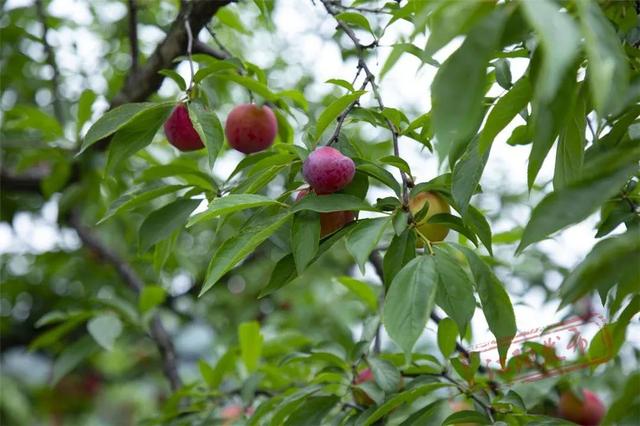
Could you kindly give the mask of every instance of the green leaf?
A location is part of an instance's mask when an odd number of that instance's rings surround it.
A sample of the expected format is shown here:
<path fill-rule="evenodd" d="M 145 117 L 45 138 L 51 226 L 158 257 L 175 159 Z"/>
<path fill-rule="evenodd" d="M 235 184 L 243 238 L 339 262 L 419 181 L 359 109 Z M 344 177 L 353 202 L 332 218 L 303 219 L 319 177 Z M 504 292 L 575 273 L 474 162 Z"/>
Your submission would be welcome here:
<path fill-rule="evenodd" d="M 493 256 L 492 247 L 492 235 L 490 226 L 484 215 L 476 207 L 469 205 L 466 213 L 462 221 L 476 234 L 491 256 Z"/>
<path fill-rule="evenodd" d="M 63 350 L 53 363 L 51 375 L 51 386 L 55 386 L 60 380 L 85 360 L 97 352 L 99 348 L 89 336 L 85 336 L 67 346 Z"/>
<path fill-rule="evenodd" d="M 327 416 L 338 402 L 339 402 L 340 398 L 336 396 L 321 396 L 315 397 L 305 398 L 301 405 L 296 408 L 289 416 L 283 426 L 295 426 L 318 425 L 322 424 L 323 419 Z"/>
<path fill-rule="evenodd" d="M 586 97 L 580 94 L 569 113 L 567 123 L 561 131 L 559 136 L 556 154 L 555 168 L 553 182 L 554 189 L 559 189 L 565 187 L 571 182 L 579 178 L 582 167 L 584 155 L 586 119 Z M 579 93 L 583 93 L 582 89 Z"/>
<path fill-rule="evenodd" d="M 255 321 L 240 323 L 238 330 L 241 358 L 250 374 L 256 371 L 262 353 L 263 337 L 260 331 L 260 327 L 259 323 Z"/>
<path fill-rule="evenodd" d="M 480 298 L 481 306 L 489 328 L 496 338 L 501 364 L 504 368 L 507 353 L 512 340 L 515 335 L 517 330 L 514 312 L 509 296 L 504 287 L 489 267 L 472 251 L 466 247 L 458 246 L 465 255 L 468 261 L 475 280 L 476 289 Z"/>
<path fill-rule="evenodd" d="M 198 69 L 194 76 L 194 83 L 197 84 L 211 75 L 220 73 L 220 71 L 231 70 L 236 70 L 238 67 L 238 65 L 226 60 L 216 60 L 205 67 Z"/>
<path fill-rule="evenodd" d="M 217 157 L 223 145 L 224 139 L 224 135 L 220 121 L 214 111 L 207 111 L 201 103 L 197 102 L 192 102 L 188 104 L 189 116 L 194 128 L 199 135 L 207 150 L 210 169 L 213 169 Z"/>
<path fill-rule="evenodd" d="M 125 193 L 117 199 L 110 205 L 109 209 L 101 219 L 97 223 L 98 225 L 106 221 L 117 214 L 123 211 L 127 211 L 146 204 L 149 201 L 167 194 L 169 194 L 188 187 L 188 185 L 164 185 L 160 186 L 155 185 L 149 186 L 136 187 Z"/>
<path fill-rule="evenodd" d="M 459 334 L 457 325 L 452 319 L 448 318 L 443 318 L 438 325 L 437 338 L 438 346 L 443 356 L 447 358 L 452 354 L 456 347 L 456 341 Z"/>
<path fill-rule="evenodd" d="M 483 154 L 489 150 L 495 138 L 501 130 L 505 128 L 522 109 L 525 108 L 531 98 L 532 92 L 532 88 L 529 80 L 526 76 L 517 81 L 509 91 L 496 102 L 488 116 L 485 124 L 480 134 L 478 144 L 480 153 Z"/>
<path fill-rule="evenodd" d="M 435 303 L 438 279 L 435 262 L 432 256 L 423 255 L 415 258 L 408 263 L 398 272 L 391 285 L 387 294 L 383 310 L 383 323 L 391 339 L 402 348 L 407 357 L 410 353 L 425 327 Z"/>
<path fill-rule="evenodd" d="M 118 129 L 115 135 L 109 145 L 106 169 L 106 174 L 112 172 L 117 165 L 120 165 L 137 152 L 151 143 L 158 129 L 167 119 L 174 105 L 165 103 L 156 105 L 138 113 L 124 125 Z"/>
<path fill-rule="evenodd" d="M 404 53 L 408 53 L 416 57 L 423 63 L 427 63 L 436 67 L 440 66 L 439 62 L 434 59 L 423 50 L 417 46 L 411 43 L 395 43 L 393 47 L 381 69 L 380 74 L 380 80 L 390 71 Z"/>
<path fill-rule="evenodd" d="M 357 171 L 364 173 L 369 176 L 377 180 L 390 188 L 400 197 L 401 189 L 400 185 L 394 176 L 388 171 L 382 167 L 377 164 L 369 162 L 363 161 L 359 161 L 357 167 Z"/>
<path fill-rule="evenodd" d="M 222 24 L 239 32 L 246 35 L 250 35 L 252 33 L 245 26 L 242 22 L 239 17 L 234 11 L 227 7 L 220 7 L 217 12 L 215 16 Z"/>
<path fill-rule="evenodd" d="M 562 301 L 561 307 L 573 302 L 589 292 L 603 287 L 608 288 L 617 283 L 624 275 L 636 276 L 637 282 L 637 256 L 640 250 L 640 233 L 637 228 L 633 228 L 619 236 L 615 236 L 599 241 L 593 248 L 583 261 L 574 268 L 565 279 L 559 290 Z"/>
<path fill-rule="evenodd" d="M 435 420 L 439 414 L 443 400 L 438 400 L 412 413 L 406 420 L 404 420 L 399 426 L 421 426 L 430 424 L 434 424 Z"/>
<path fill-rule="evenodd" d="M 601 117 L 618 113 L 625 104 L 629 85 L 629 67 L 626 55 L 615 28 L 607 18 L 598 4 L 588 0 L 580 0 L 576 2 L 581 25 L 582 33 L 585 39 L 585 46 L 588 58 L 588 77 L 596 110 Z"/>
<path fill-rule="evenodd" d="M 223 242 L 213 256 L 209 265 L 205 282 L 199 296 L 200 297 L 219 281 L 221 277 L 230 270 L 241 260 L 253 251 L 283 225 L 286 221 L 290 219 L 291 213 L 284 213 L 272 217 L 268 217 L 260 223 L 253 225 L 242 230 L 238 235 Z"/>
<path fill-rule="evenodd" d="M 479 153 L 478 138 L 474 138 L 468 146 L 464 153 L 455 165 L 452 174 L 452 185 L 451 190 L 456 208 L 463 216 L 466 216 L 467 211 L 471 197 L 476 191 L 478 186 L 489 156 L 489 149 L 483 154 Z"/>
<path fill-rule="evenodd" d="M 495 6 L 493 2 L 470 2 L 464 1 L 456 2 L 442 1 L 438 6 L 431 14 L 429 18 L 429 33 L 425 49 L 425 53 L 431 55 L 435 53 L 447 44 L 455 37 L 466 32 L 480 19 L 492 11 Z"/>
<path fill-rule="evenodd" d="M 487 80 L 486 70 L 488 62 L 498 45 L 506 17 L 504 11 L 500 9 L 483 19 L 472 29 L 459 49 L 454 52 L 440 67 L 433 81 L 431 95 L 433 125 L 438 142 L 445 147 L 441 152 L 448 152 L 450 147 L 471 138 L 481 123 L 483 114 L 483 103 Z"/>
<path fill-rule="evenodd" d="M 16 105 L 10 111 L 6 112 L 6 118 L 4 118 L 3 128 L 15 130 L 38 130 L 47 141 L 57 139 L 63 137 L 64 133 L 61 124 L 53 117 L 45 112 L 40 108 L 32 106 L 22 105 Z"/>
<path fill-rule="evenodd" d="M 474 313 L 476 305 L 473 293 L 473 285 L 467 274 L 459 265 L 456 259 L 451 256 L 448 252 L 436 246 L 435 250 L 436 256 L 434 256 L 437 274 L 438 275 L 436 302 L 456 323 L 461 335 L 465 334 L 467 327 Z"/>
<path fill-rule="evenodd" d="M 262 97 L 267 101 L 275 102 L 279 97 L 271 91 L 266 85 L 252 78 L 236 75 L 238 74 L 224 74 L 220 73 L 215 76 L 221 79 L 232 81 L 244 87 L 254 93 Z M 227 9 L 225 8 L 221 8 L 220 10 Z"/>
<path fill-rule="evenodd" d="M 142 223 L 139 229 L 139 243 L 140 249 L 143 253 L 156 243 L 168 237 L 177 229 L 184 226 L 192 212 L 198 207 L 202 200 L 198 199 L 178 199 L 149 214 Z"/>
<path fill-rule="evenodd" d="M 427 222 L 433 224 L 443 224 L 448 228 L 454 230 L 468 238 L 474 245 L 478 245 L 476 236 L 474 232 L 465 225 L 460 217 L 455 216 L 448 213 L 439 213 L 429 218 Z"/>
<path fill-rule="evenodd" d="M 190 227 L 200 222 L 222 216 L 225 216 L 235 212 L 252 208 L 281 204 L 277 201 L 262 195 L 254 194 L 230 194 L 223 197 L 216 198 L 209 203 L 207 210 L 191 217 L 186 226 Z"/>
<path fill-rule="evenodd" d="M 637 170 L 636 162 L 640 156 L 640 148 L 623 148 L 601 155 L 584 167 L 581 179 L 547 195 L 534 209 L 524 232 L 516 253 L 520 253 L 524 248 L 531 244 L 539 241 L 571 224 L 579 222 L 586 218 L 608 199 L 617 193 L 630 176 Z"/>
<path fill-rule="evenodd" d="M 357 211 L 361 210 L 376 211 L 371 206 L 361 199 L 351 195 L 346 194 L 332 193 L 334 194 L 322 195 L 309 194 L 293 205 L 291 211 L 296 212 L 305 210 L 309 210 L 322 213 L 338 211 Z"/>
<path fill-rule="evenodd" d="M 391 221 L 391 217 L 382 217 L 384 218 L 367 219 L 359 220 L 347 237 L 346 242 L 346 248 L 353 257 L 358 265 L 362 273 L 364 273 L 364 266 L 368 259 L 370 254 L 376 247 L 385 230 Z"/>
<path fill-rule="evenodd" d="M 348 276 L 342 276 L 337 279 L 337 281 L 348 289 L 366 304 L 372 312 L 376 312 L 378 305 L 378 297 L 376 293 L 370 285 L 364 282 Z"/>
<path fill-rule="evenodd" d="M 163 165 L 153 166 L 144 169 L 138 180 L 141 181 L 148 181 L 154 183 L 166 177 L 179 179 L 187 184 L 201 188 L 206 191 L 214 193 L 217 191 L 217 186 L 210 175 L 202 172 L 194 165 L 189 165 L 172 163 Z"/>
<path fill-rule="evenodd" d="M 142 103 L 135 103 L 125 104 L 108 111 L 95 122 L 88 131 L 85 137 L 78 155 L 82 153 L 89 147 L 97 142 L 114 133 L 119 129 L 136 118 L 139 114 L 148 110 L 157 108 L 158 104 L 147 102 Z"/>
<path fill-rule="evenodd" d="M 295 214 L 293 218 L 291 230 L 291 247 L 298 274 L 301 274 L 316 255 L 319 246 L 320 234 L 320 219 L 319 214 L 311 211 L 302 211 Z"/>
<path fill-rule="evenodd" d="M 575 68 L 571 68 L 567 73 L 566 76 L 555 97 L 548 101 L 541 99 L 537 94 L 532 104 L 532 114 L 531 118 L 533 129 L 533 142 L 527 170 L 528 184 L 529 188 L 532 188 L 536 177 L 545 159 L 562 127 L 565 123 L 574 104 L 576 96 L 576 79 Z"/>
<path fill-rule="evenodd" d="M 464 411 L 459 411 L 452 414 L 445 419 L 442 424 L 443 426 L 456 424 L 469 423 L 480 424 L 484 424 L 488 425 L 493 423 L 485 415 L 476 411 L 466 410 Z"/>
<path fill-rule="evenodd" d="M 84 124 L 91 118 L 92 112 L 92 107 L 98 95 L 90 89 L 85 89 L 81 94 L 79 98 L 77 106 L 76 127 L 76 132 L 79 134 Z"/>
<path fill-rule="evenodd" d="M 401 376 L 400 372 L 394 364 L 386 360 L 374 357 L 368 357 L 367 361 L 376 382 L 384 392 L 388 394 L 396 392 L 401 382 Z"/>
<path fill-rule="evenodd" d="M 406 264 L 416 256 L 416 237 L 414 229 L 407 228 L 399 235 L 394 236 L 385 255 L 383 260 L 384 280 L 385 289 L 388 289 L 396 275 Z"/>
<path fill-rule="evenodd" d="M 209 387 L 214 390 L 218 389 L 223 379 L 225 374 L 234 370 L 235 368 L 236 349 L 229 349 L 217 362 L 214 368 L 211 368 L 208 363 L 207 363 L 202 360 L 199 361 L 199 366 L 201 374 Z"/>
<path fill-rule="evenodd" d="M 296 276 L 296 271 L 294 259 L 292 254 L 288 254 L 281 258 L 276 264 L 271 274 L 269 282 L 261 291 L 259 295 L 260 298 L 264 297 L 274 292 L 292 281 Z M 322 240 L 319 246 L 316 256 L 312 261 L 312 263 L 315 261 L 343 237 L 351 231 L 351 226 L 347 225 L 341 229 Z"/>
<path fill-rule="evenodd" d="M 321 389 L 321 385 L 311 385 L 294 392 L 285 397 L 276 409 L 271 410 L 272 414 L 271 422 L 268 424 L 271 426 L 279 426 L 284 424 L 285 418 L 289 415 L 305 401 L 309 399 L 309 396 L 317 392 Z"/>
<path fill-rule="evenodd" d="M 391 165 L 408 174 L 411 175 L 411 171 L 409 166 L 407 162 L 401 158 L 396 156 L 387 156 L 379 159 L 380 162 Z"/>
<path fill-rule="evenodd" d="M 343 12 L 336 15 L 335 18 L 339 20 L 365 30 L 373 34 L 373 31 L 371 27 L 369 22 L 366 17 L 358 13 L 352 12 Z"/>
<path fill-rule="evenodd" d="M 104 315 L 96 316 L 87 323 L 87 328 L 90 334 L 98 344 L 108 351 L 112 351 L 115 341 L 122 331 L 122 324 L 119 318 L 113 314 L 102 314 Z"/>
<path fill-rule="evenodd" d="M 560 6 L 550 0 L 539 0 L 535 2 L 522 1 L 520 5 L 528 22 L 539 35 L 543 54 L 542 68 L 535 83 L 536 96 L 543 101 L 549 101 L 554 97 L 564 78 L 566 73 L 580 50 L 579 42 L 580 36 L 576 25 L 568 14 L 560 11 Z"/>
<path fill-rule="evenodd" d="M 414 401 L 421 397 L 429 394 L 443 387 L 450 386 L 442 383 L 429 383 L 422 385 L 418 385 L 408 390 L 401 392 L 387 400 L 366 417 L 366 420 L 361 424 L 364 426 L 368 426 L 372 425 L 377 421 L 389 413 L 398 406 L 403 405 L 409 406 Z"/>
<path fill-rule="evenodd" d="M 62 323 L 51 329 L 41 334 L 29 344 L 29 350 L 33 351 L 50 346 L 60 341 L 62 337 L 63 337 L 75 329 L 93 315 L 89 312 L 82 311 L 71 315 Z"/>
<path fill-rule="evenodd" d="M 627 379 L 621 392 L 617 393 L 615 398 L 609 407 L 602 423 L 606 425 L 611 424 L 621 424 L 620 420 L 625 418 L 634 416 L 634 403 L 637 408 L 637 403 L 639 398 L 638 389 L 640 385 L 640 373 L 636 371 L 630 374 Z"/>
<path fill-rule="evenodd" d="M 316 125 L 316 134 L 315 139 L 318 140 L 324 131 L 329 125 L 333 121 L 352 103 L 358 100 L 362 94 L 367 93 L 364 91 L 357 91 L 345 95 L 333 101 L 324 109 L 318 118 Z"/>
<path fill-rule="evenodd" d="M 297 90 L 285 90 L 277 93 L 277 96 L 290 99 L 299 107 L 306 112 L 308 111 L 308 102 L 305 97 L 303 93 Z"/>
<path fill-rule="evenodd" d="M 356 89 L 353 88 L 353 84 L 349 83 L 347 80 L 343 80 L 339 78 L 332 78 L 324 82 L 327 83 L 334 84 L 337 86 L 343 87 L 344 88 L 351 92 L 355 92 Z"/>
<path fill-rule="evenodd" d="M 155 285 L 146 285 L 142 290 L 139 297 L 139 309 L 143 314 L 149 311 L 157 306 L 161 304 L 165 301 L 167 295 L 165 289 L 159 286 Z"/>
<path fill-rule="evenodd" d="M 502 58 L 496 60 L 493 64 L 495 69 L 496 79 L 497 83 L 504 89 L 509 90 L 512 88 L 512 78 L 509 61 L 506 59 Z"/>
<path fill-rule="evenodd" d="M 182 91 L 186 91 L 187 87 L 186 83 L 182 76 L 174 70 L 170 69 L 163 69 L 159 71 L 158 72 L 158 73 L 169 78 L 175 82 L 180 90 Z"/>

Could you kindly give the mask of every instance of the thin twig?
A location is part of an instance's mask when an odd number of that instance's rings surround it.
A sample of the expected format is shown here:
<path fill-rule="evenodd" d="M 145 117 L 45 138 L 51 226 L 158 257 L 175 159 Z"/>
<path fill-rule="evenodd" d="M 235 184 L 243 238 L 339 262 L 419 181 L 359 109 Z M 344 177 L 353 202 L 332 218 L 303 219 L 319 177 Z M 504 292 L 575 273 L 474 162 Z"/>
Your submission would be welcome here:
<path fill-rule="evenodd" d="M 224 45 L 219 39 L 213 30 L 209 25 L 204 26 L 214 41 L 223 52 L 230 58 L 236 58 Z M 254 96 L 252 91 L 247 88 L 247 92 L 249 97 L 250 103 L 254 103 Z M 236 69 L 239 75 L 244 75 L 245 73 L 241 66 Z"/>
<path fill-rule="evenodd" d="M 144 282 L 130 265 L 115 252 L 108 247 L 88 228 L 81 223 L 79 212 L 75 211 L 70 215 L 69 223 L 75 230 L 83 244 L 98 255 L 104 262 L 112 266 L 125 284 L 129 287 L 138 295 L 144 287 Z M 162 359 L 162 365 L 163 371 L 169 382 L 172 390 L 175 391 L 182 387 L 182 382 L 178 374 L 177 365 L 177 358 L 174 346 L 171 338 L 164 327 L 158 313 L 152 317 L 150 325 L 150 334 L 157 347 Z"/>
<path fill-rule="evenodd" d="M 137 14 L 138 10 L 136 0 L 128 0 L 129 16 L 129 37 L 130 47 L 131 63 L 131 67 L 134 72 L 137 71 L 138 67 L 139 51 L 138 45 L 137 24 Z"/>
<path fill-rule="evenodd" d="M 356 52 L 359 59 L 358 66 L 362 68 L 366 75 L 365 82 L 370 85 L 381 112 L 384 112 L 385 107 L 377 85 L 375 81 L 375 76 L 366 63 L 364 52 L 368 48 L 377 46 L 377 40 L 369 45 L 363 45 L 350 27 L 337 18 L 338 13 L 332 7 L 333 3 L 329 0 L 321 0 L 328 13 L 333 16 L 338 26 L 352 41 L 356 49 Z M 384 120 L 392 135 L 394 155 L 399 157 L 398 137 L 399 133 L 394 124 L 383 114 Z M 408 188 L 410 179 L 401 170 L 402 188 L 402 203 L 404 208 L 408 211 Z M 348 108 L 349 112 L 355 104 L 351 104 Z"/>
<path fill-rule="evenodd" d="M 385 8 L 383 7 L 376 9 L 364 7 L 352 6 L 346 6 L 341 4 L 339 1 L 332 1 L 330 2 L 332 6 L 346 11 L 354 11 L 367 13 L 382 14 L 391 14 L 391 12 L 383 9 Z"/>
<path fill-rule="evenodd" d="M 175 58 L 185 54 L 188 35 L 184 23 L 187 5 L 181 8 L 179 14 L 171 25 L 164 40 L 159 43 L 154 51 L 143 64 L 140 64 L 137 71 L 131 70 L 124 85 L 115 97 L 111 100 L 110 109 L 114 108 L 125 103 L 143 101 L 160 88 L 165 76 L 157 72 L 163 69 L 176 67 Z M 191 8 L 189 21 L 192 32 L 196 37 L 204 26 L 219 9 L 232 2 L 234 0 L 217 0 L 215 1 L 195 1 L 188 2 Z M 103 149 L 109 144 L 106 142 L 98 144 L 97 148 Z"/>
<path fill-rule="evenodd" d="M 48 65 L 51 66 L 53 74 L 51 81 L 52 89 L 53 107 L 55 116 L 60 123 L 64 122 L 64 112 L 61 101 L 59 88 L 60 84 L 60 72 L 53 49 L 47 40 L 49 28 L 46 21 L 46 15 L 42 1 L 43 0 L 35 0 L 36 13 L 43 29 L 42 36 L 42 42 L 47 58 Z"/>
<path fill-rule="evenodd" d="M 219 39 L 216 34 L 210 26 L 211 25 L 205 25 L 205 28 L 212 38 L 216 44 L 224 53 L 228 55 L 229 58 L 234 57 L 234 56 L 224 45 Z"/>
<path fill-rule="evenodd" d="M 494 408 L 486 403 L 481 399 L 475 395 L 469 390 L 465 388 L 462 384 L 458 382 L 450 376 L 447 372 L 443 372 L 441 375 L 444 379 L 455 385 L 460 392 L 467 395 L 479 404 L 485 411 L 492 423 L 496 422 L 495 421 L 493 415 L 495 412 Z"/>
<path fill-rule="evenodd" d="M 379 310 L 381 314 L 381 312 L 385 297 L 385 288 L 383 274 L 384 276 L 383 259 L 379 251 L 375 250 L 370 254 L 369 259 L 370 263 L 372 264 L 381 282 L 381 290 L 378 301 Z M 378 355 L 381 351 L 381 324 L 379 323 L 376 329 L 375 339 L 374 344 L 374 353 Z"/>
<path fill-rule="evenodd" d="M 195 75 L 193 61 L 192 57 L 193 43 L 193 33 L 192 33 L 190 21 L 189 21 L 192 8 L 192 4 L 190 1 L 187 6 L 186 12 L 184 16 L 184 23 L 186 30 L 188 39 L 187 40 L 187 53 L 190 70 L 190 83 L 186 93 L 190 94 L 194 84 Z"/>

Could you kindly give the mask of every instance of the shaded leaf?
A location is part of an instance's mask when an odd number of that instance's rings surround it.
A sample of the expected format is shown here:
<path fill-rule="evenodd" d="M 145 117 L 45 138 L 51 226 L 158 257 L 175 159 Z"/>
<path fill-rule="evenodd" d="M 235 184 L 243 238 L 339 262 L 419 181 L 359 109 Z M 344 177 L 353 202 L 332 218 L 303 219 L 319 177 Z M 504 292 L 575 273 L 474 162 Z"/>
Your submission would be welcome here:
<path fill-rule="evenodd" d="M 385 230 L 391 221 L 389 217 L 360 220 L 353 228 L 346 240 L 346 247 L 355 260 L 364 274 L 364 266 L 368 259 L 370 254 L 376 247 Z"/>
<path fill-rule="evenodd" d="M 177 229 L 185 225 L 190 215 L 198 206 L 202 200 L 196 199 L 178 199 L 149 214 L 144 220 L 141 225 L 138 233 L 140 250 L 144 252 L 156 243 L 168 237 Z"/>
<path fill-rule="evenodd" d="M 98 344 L 108 351 L 112 350 L 115 341 L 122 331 L 122 324 L 120 320 L 116 315 L 110 314 L 104 314 L 95 317 L 87 323 L 87 328 L 90 334 Z"/>
<path fill-rule="evenodd" d="M 357 91 L 343 96 L 333 101 L 323 110 L 318 118 L 316 125 L 316 141 L 320 138 L 322 134 L 329 124 L 333 121 L 353 102 L 359 99 L 366 91 Z"/>
<path fill-rule="evenodd" d="M 200 297 L 218 282 L 222 276 L 230 270 L 241 260 L 268 238 L 288 220 L 290 219 L 290 213 L 286 213 L 267 218 L 262 222 L 254 225 L 242 230 L 238 235 L 223 242 L 213 256 L 209 265 L 205 282 L 199 294 Z"/>
<path fill-rule="evenodd" d="M 487 76 L 486 70 L 489 59 L 498 46 L 506 16 L 503 10 L 498 10 L 484 18 L 474 26 L 459 49 L 454 52 L 440 67 L 433 81 L 431 93 L 433 126 L 439 143 L 444 144 L 443 152 L 448 152 L 450 147 L 461 141 L 469 140 L 477 129 L 481 122 L 483 113 L 483 99 L 486 88 Z"/>
<path fill-rule="evenodd" d="M 383 309 L 383 323 L 390 337 L 408 355 L 425 328 L 429 316 L 435 303 L 438 279 L 435 262 L 432 256 L 423 256 L 415 258 L 405 265 L 397 274 L 393 280 L 386 297 Z"/>

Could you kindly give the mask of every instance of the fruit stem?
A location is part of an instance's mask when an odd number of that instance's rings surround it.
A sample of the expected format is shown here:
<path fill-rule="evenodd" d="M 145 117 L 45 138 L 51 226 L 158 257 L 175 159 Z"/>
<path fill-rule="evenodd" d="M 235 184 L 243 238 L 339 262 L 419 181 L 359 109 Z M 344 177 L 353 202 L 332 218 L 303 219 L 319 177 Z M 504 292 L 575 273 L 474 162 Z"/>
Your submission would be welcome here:
<path fill-rule="evenodd" d="M 414 228 L 417 233 L 423 240 L 428 249 L 430 255 L 434 256 L 435 254 L 433 250 L 432 244 L 430 240 L 418 230 L 414 223 Z"/>

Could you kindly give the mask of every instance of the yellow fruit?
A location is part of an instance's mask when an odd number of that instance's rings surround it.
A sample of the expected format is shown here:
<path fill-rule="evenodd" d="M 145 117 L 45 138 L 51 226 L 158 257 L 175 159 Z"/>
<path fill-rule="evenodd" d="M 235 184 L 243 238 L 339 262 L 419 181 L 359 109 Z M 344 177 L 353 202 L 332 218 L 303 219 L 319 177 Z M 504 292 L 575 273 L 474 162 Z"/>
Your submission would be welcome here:
<path fill-rule="evenodd" d="M 433 192 L 420 192 L 409 200 L 409 209 L 413 215 L 417 215 L 422 209 L 426 202 L 430 204 L 426 215 L 417 224 L 417 230 L 431 242 L 441 242 L 447 235 L 450 229 L 444 225 L 427 223 L 430 218 L 435 215 L 441 213 L 450 213 L 450 206 L 441 196 Z M 417 245 L 422 246 L 423 242 L 419 236 Z"/>

